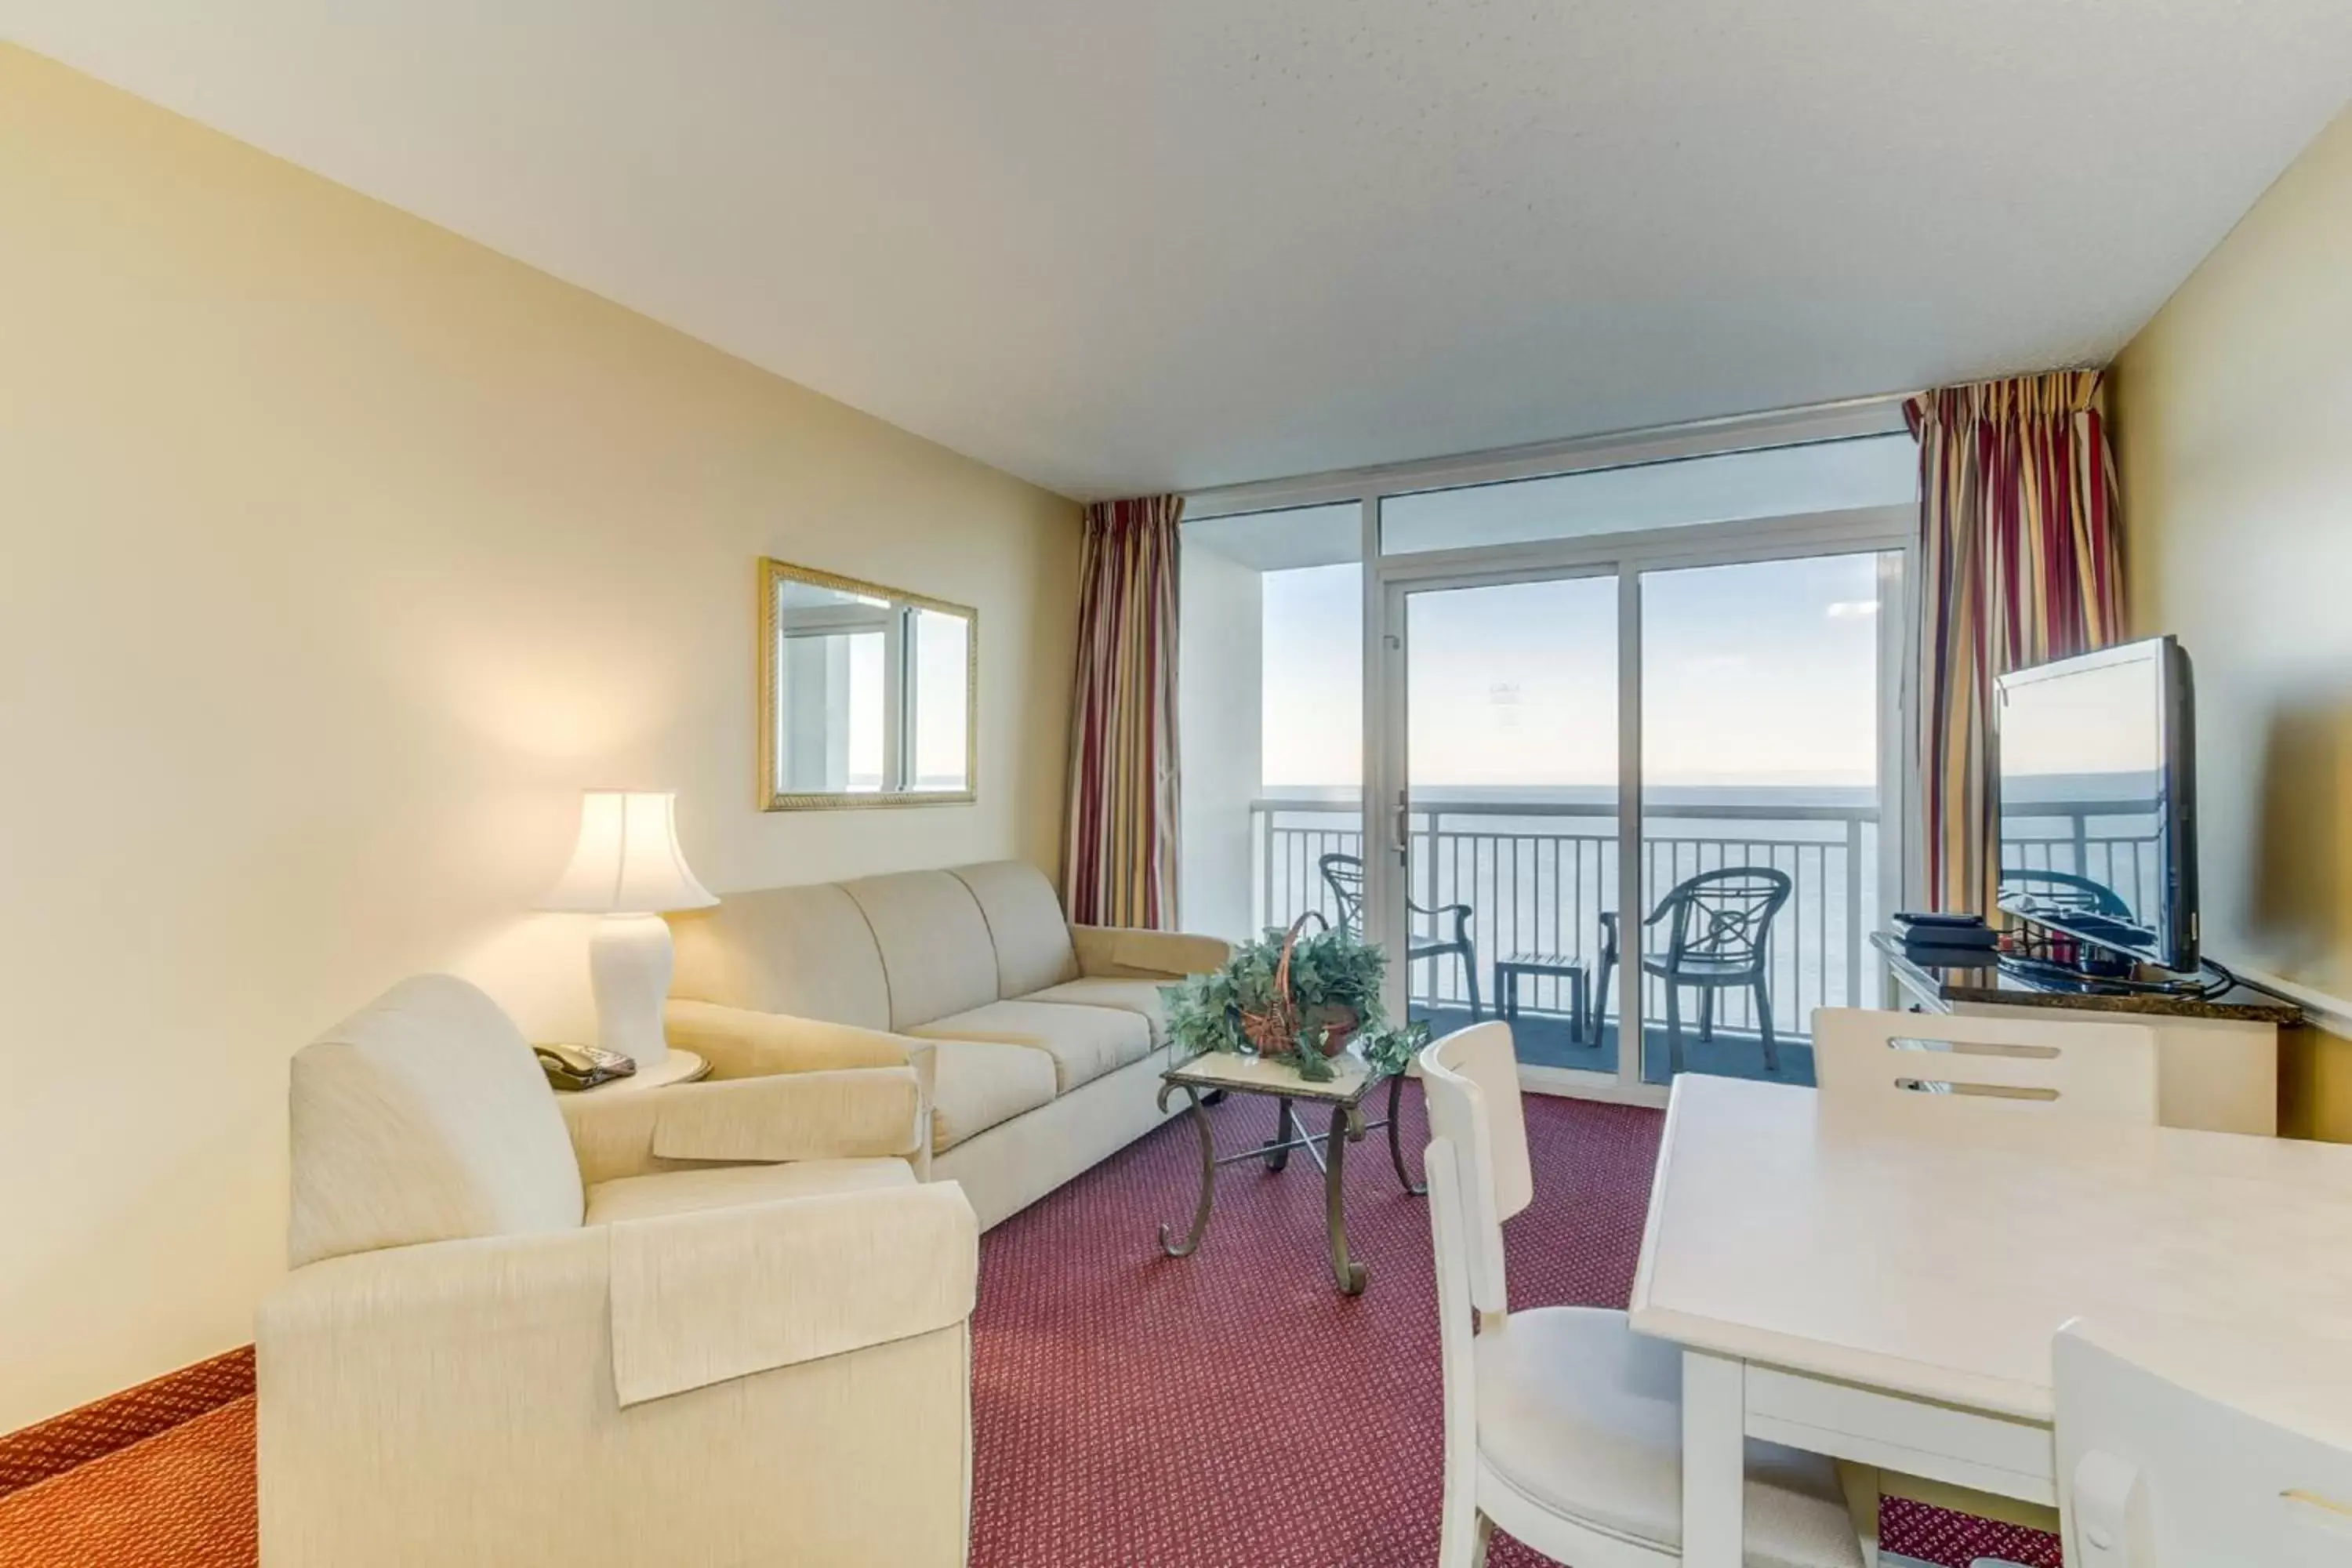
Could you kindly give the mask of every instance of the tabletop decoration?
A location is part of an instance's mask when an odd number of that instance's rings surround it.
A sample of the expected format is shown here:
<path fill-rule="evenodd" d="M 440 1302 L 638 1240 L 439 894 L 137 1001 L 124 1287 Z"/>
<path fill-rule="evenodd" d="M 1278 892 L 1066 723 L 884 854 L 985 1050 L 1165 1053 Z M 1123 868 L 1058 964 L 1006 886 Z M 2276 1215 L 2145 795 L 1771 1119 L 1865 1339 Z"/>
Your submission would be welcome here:
<path fill-rule="evenodd" d="M 1332 929 L 1320 914 L 1310 910 L 1285 930 L 1271 927 L 1255 942 L 1241 944 L 1223 968 L 1164 987 L 1171 1044 L 1187 1058 L 1209 1051 L 1253 1055 L 1290 1064 L 1307 1083 L 1329 1082 L 1337 1075 L 1329 1059 L 1352 1046 L 1376 1076 L 1401 1072 L 1429 1032 L 1423 1022 L 1392 1027 L 1380 998 L 1388 957 L 1381 948 L 1344 929 Z M 1324 927 L 1313 934 L 1304 931 L 1310 920 Z"/>

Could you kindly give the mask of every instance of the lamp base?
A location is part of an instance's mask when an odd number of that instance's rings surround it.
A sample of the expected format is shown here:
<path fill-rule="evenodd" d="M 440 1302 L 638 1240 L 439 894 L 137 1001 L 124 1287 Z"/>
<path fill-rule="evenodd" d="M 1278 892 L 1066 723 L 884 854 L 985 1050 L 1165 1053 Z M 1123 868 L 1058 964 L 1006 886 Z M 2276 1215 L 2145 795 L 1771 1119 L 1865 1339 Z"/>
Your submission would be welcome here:
<path fill-rule="evenodd" d="M 662 1015 L 673 968 L 672 939 L 667 921 L 656 914 L 615 914 L 600 920 L 591 942 L 589 954 L 592 984 L 598 1017 L 598 1045 L 632 1057 L 640 1074 L 665 1069 L 668 1052 Z"/>

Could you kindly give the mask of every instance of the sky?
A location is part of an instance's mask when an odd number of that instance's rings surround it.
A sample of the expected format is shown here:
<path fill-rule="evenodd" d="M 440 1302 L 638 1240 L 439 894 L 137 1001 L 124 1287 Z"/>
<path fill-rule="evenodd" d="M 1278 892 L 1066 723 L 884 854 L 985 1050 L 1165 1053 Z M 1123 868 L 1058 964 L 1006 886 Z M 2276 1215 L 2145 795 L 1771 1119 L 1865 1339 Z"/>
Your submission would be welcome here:
<path fill-rule="evenodd" d="M 1879 557 L 1857 555 L 1653 572 L 1643 575 L 1644 780 L 1653 786 L 1871 786 L 1877 777 Z M 1408 599 L 1408 747 L 1415 788 L 1607 786 L 1617 782 L 1617 585 L 1612 576 L 1423 592 Z M 1361 758 L 1361 566 L 1348 563 L 1264 575 L 1264 784 L 1270 788 L 1357 785 Z"/>

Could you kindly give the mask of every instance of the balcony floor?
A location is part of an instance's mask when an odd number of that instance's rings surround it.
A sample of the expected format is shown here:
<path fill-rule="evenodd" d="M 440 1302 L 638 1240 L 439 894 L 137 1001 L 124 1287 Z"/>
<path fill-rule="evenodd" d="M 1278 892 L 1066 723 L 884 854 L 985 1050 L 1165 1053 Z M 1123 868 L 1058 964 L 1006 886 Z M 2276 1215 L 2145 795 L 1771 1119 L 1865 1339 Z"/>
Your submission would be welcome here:
<path fill-rule="evenodd" d="M 1809 1038 L 1783 1034 L 1778 1037 L 1779 1072 L 1767 1071 L 1757 1034 L 1718 1026 L 1712 1040 L 1701 1041 L 1692 1026 L 1685 1029 L 1685 1069 L 1754 1080 L 1814 1085 L 1812 1051 Z M 1603 1025 L 1599 1044 L 1579 1043 L 1566 1016 L 1523 1008 L 1514 1026 L 1514 1040 L 1522 1063 L 1614 1074 L 1618 1065 L 1619 1025 L 1613 1018 Z M 1473 1021 L 1466 1006 L 1416 1003 L 1410 1009 L 1412 1019 L 1427 1018 L 1440 1036 L 1468 1026 Z M 1664 1082 L 1669 1045 L 1666 1028 L 1654 1022 L 1645 1029 L 1644 1074 L 1653 1082 Z"/>

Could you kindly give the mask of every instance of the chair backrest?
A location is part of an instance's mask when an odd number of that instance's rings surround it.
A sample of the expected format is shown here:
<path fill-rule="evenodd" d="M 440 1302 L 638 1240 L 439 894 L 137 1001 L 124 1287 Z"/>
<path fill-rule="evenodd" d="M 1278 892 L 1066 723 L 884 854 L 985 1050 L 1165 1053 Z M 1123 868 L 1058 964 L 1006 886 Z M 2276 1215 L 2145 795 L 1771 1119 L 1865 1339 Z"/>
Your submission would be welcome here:
<path fill-rule="evenodd" d="M 2012 1108 L 2023 1112 L 2154 1126 L 2158 1113 L 2155 1032 L 2142 1025 L 2053 1016 L 2047 1019 L 1823 1008 L 1813 1014 L 1815 1071 L 1821 1092 L 1831 1100 L 1865 1108 L 1897 1100 L 1924 1101 L 1937 1095 Z"/>
<path fill-rule="evenodd" d="M 1079 971 L 1070 927 L 1053 883 L 1033 864 L 1021 860 L 1001 860 L 950 868 L 950 875 L 966 885 L 983 913 L 998 968 L 998 998 L 1013 998 L 1078 978 Z"/>
<path fill-rule="evenodd" d="M 1454 1201 L 1431 1205 L 1443 1271 L 1449 1253 L 1465 1271 L 1469 1300 L 1481 1311 L 1501 1311 L 1508 1305 L 1501 1222 L 1522 1211 L 1532 1199 L 1532 1177 L 1511 1030 L 1502 1022 L 1488 1022 L 1453 1033 L 1426 1047 L 1419 1057 L 1432 1138 L 1428 1158 L 1433 1168 L 1443 1164 Z"/>
<path fill-rule="evenodd" d="M 856 900 L 841 884 L 827 883 L 728 893 L 717 907 L 668 915 L 677 953 L 670 996 L 887 1031 L 891 1026 L 891 995 L 880 944 Z"/>
<path fill-rule="evenodd" d="M 1703 872 L 1682 881 L 1664 897 L 1652 919 L 1668 921 L 1668 959 L 1701 958 L 1727 965 L 1762 968 L 1771 921 L 1791 895 L 1792 882 L 1787 874 L 1774 868 L 1749 866 Z"/>
<path fill-rule="evenodd" d="M 2042 868 L 2003 868 L 1998 875 L 1999 889 L 2004 896 L 2014 890 L 2037 895 L 2038 900 L 2056 907 L 2108 917 L 2129 918 L 2132 909 L 2113 888 L 2092 878 L 2067 871 Z"/>
<path fill-rule="evenodd" d="M 1360 933 L 1363 928 L 1361 918 L 1365 873 L 1364 863 L 1360 857 L 1344 853 L 1329 853 L 1318 858 L 1318 866 L 1322 879 L 1330 890 L 1338 909 L 1339 925 L 1342 931 Z"/>
<path fill-rule="evenodd" d="M 668 917 L 677 946 L 672 996 L 884 1030 L 901 1030 L 1078 977 L 1071 929 L 1050 879 L 1027 861 L 1002 861 L 880 875 L 845 882 L 728 893 L 718 907 Z"/>
<path fill-rule="evenodd" d="M 528 1043 L 499 1006 L 477 987 L 449 975 L 425 975 L 403 982 L 294 1055 L 290 1069 L 291 1197 L 289 1245 L 290 1268 L 344 1254 L 425 1242 L 572 1228 L 583 1223 L 583 1194 L 580 1171 L 561 1111 Z"/>
<path fill-rule="evenodd" d="M 2057 1476 L 2066 1561 L 2074 1568 L 2203 1568 L 2213 1563 L 2309 1568 L 2352 1563 L 2352 1417 L 2344 1347 L 2214 1334 L 2149 1355 L 2078 1320 L 2061 1329 L 2053 1343 Z M 2246 1408 L 2249 1400 L 2262 1401 L 2262 1415 Z"/>

